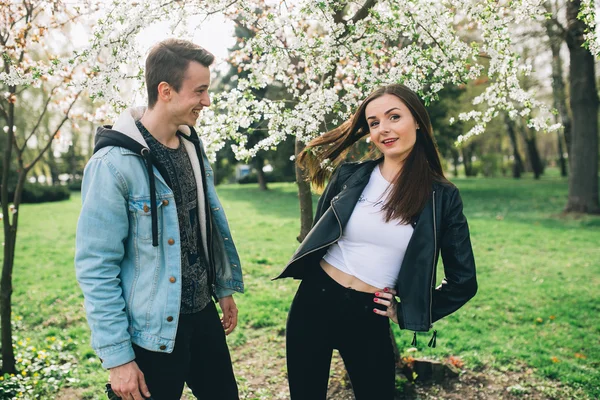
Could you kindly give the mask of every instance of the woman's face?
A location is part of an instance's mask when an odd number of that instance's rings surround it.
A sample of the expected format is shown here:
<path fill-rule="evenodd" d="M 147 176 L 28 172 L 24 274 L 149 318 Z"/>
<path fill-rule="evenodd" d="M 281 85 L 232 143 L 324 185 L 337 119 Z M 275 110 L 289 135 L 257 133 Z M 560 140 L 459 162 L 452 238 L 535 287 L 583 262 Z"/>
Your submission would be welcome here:
<path fill-rule="evenodd" d="M 365 116 L 369 128 L 371 140 L 382 153 L 386 160 L 402 163 L 406 158 L 416 143 L 416 133 L 418 126 L 416 121 L 408 108 L 397 96 L 390 94 L 386 94 L 369 102 L 365 109 Z"/>

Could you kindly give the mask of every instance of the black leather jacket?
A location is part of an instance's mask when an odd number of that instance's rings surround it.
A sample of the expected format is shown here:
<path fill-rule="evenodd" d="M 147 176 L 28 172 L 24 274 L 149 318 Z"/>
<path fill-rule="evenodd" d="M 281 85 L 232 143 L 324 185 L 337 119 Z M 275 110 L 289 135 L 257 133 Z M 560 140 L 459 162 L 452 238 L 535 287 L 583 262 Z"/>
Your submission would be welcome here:
<path fill-rule="evenodd" d="M 396 288 L 400 301 L 398 308 L 398 319 L 400 328 L 416 331 L 428 331 L 434 322 L 454 312 L 475 295 L 477 288 L 475 265 L 466 218 L 463 213 L 463 206 L 458 190 L 454 185 L 437 183 L 433 187 L 431 198 L 413 224 L 414 231 L 407 248 L 398 278 Z M 338 168 L 333 175 L 318 203 L 313 227 L 281 274 L 275 278 L 293 277 L 301 280 L 307 267 L 317 265 L 329 246 L 341 238 L 343 230 L 351 215 L 359 197 L 367 184 L 371 173 L 380 160 L 373 160 L 360 163 L 347 163 Z M 436 277 L 436 268 L 440 251 L 442 255 L 445 277 L 440 286 L 435 287 Z"/>

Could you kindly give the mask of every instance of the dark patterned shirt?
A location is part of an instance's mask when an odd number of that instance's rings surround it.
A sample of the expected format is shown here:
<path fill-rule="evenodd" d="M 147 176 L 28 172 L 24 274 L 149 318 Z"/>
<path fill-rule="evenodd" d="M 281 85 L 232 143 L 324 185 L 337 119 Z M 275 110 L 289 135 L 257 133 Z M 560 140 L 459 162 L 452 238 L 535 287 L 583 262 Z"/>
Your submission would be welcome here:
<path fill-rule="evenodd" d="M 178 149 L 171 149 L 158 142 L 138 120 L 136 124 L 142 134 L 155 160 L 161 164 L 167 172 L 174 195 L 180 232 L 181 258 L 182 287 L 181 314 L 188 314 L 197 312 L 203 309 L 211 300 L 207 276 L 207 265 L 201 243 L 199 239 L 200 232 L 199 225 L 197 188 L 192 166 L 184 145 L 181 141 Z"/>

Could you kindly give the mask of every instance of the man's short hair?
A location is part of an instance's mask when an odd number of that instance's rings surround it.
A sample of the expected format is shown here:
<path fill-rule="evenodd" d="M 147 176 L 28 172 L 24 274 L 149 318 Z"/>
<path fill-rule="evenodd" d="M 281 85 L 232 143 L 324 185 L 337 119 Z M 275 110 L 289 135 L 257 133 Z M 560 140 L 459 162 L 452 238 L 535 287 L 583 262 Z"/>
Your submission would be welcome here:
<path fill-rule="evenodd" d="M 158 85 L 162 82 L 166 82 L 170 85 L 178 92 L 181 87 L 185 73 L 190 61 L 195 61 L 208 68 L 214 61 L 214 55 L 209 52 L 200 46 L 189 41 L 178 39 L 167 39 L 155 45 L 151 50 L 146 60 L 145 78 L 148 95 L 148 105 L 150 109 L 155 105 L 158 99 Z"/>

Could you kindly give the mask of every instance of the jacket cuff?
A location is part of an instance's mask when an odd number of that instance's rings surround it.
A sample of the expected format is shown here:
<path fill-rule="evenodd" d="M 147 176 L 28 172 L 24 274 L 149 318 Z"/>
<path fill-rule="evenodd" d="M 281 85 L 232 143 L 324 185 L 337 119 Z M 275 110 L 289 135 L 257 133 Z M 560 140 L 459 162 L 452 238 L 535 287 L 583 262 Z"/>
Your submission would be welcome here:
<path fill-rule="evenodd" d="M 229 296 L 233 295 L 235 292 L 234 290 L 226 288 L 222 288 L 218 286 L 216 286 L 216 294 L 219 299 Z"/>
<path fill-rule="evenodd" d="M 120 366 L 128 363 L 135 360 L 135 354 L 132 346 L 130 342 L 126 344 L 121 344 L 113 347 L 109 350 L 99 351 L 97 353 L 101 361 L 104 368 L 108 369 Z"/>

